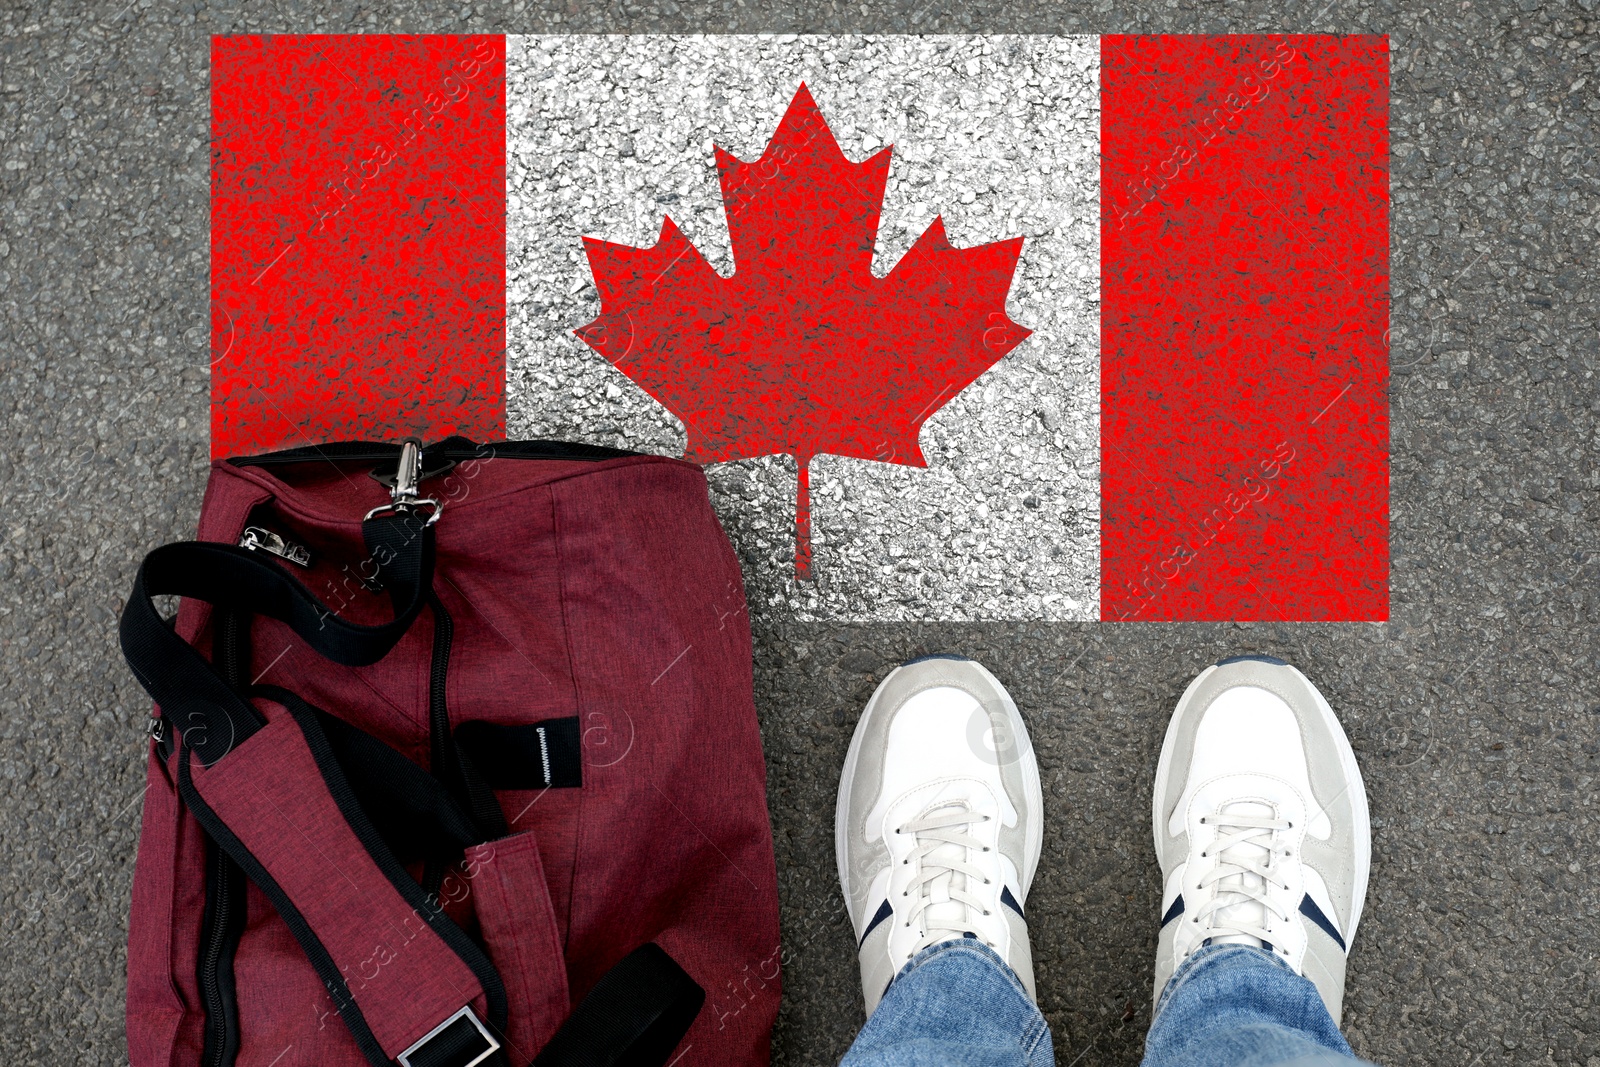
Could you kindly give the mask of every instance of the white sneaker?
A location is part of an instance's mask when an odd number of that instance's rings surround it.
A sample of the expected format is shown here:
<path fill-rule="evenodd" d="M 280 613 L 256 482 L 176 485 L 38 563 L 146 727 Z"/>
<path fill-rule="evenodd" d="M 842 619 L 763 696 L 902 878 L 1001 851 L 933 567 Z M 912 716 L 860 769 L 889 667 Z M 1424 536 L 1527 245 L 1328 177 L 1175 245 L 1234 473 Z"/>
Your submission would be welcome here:
<path fill-rule="evenodd" d="M 842 773 L 836 812 L 836 855 L 841 884 L 858 943 L 866 1010 L 870 1016 L 899 970 L 923 948 L 955 938 L 976 938 L 995 950 L 1019 977 L 1031 998 L 1036 994 L 1023 910 L 1042 847 L 1041 786 L 1035 757 L 1017 706 L 993 675 L 971 659 L 940 656 L 911 661 L 891 672 L 874 693 L 858 723 Z"/>
<path fill-rule="evenodd" d="M 1170 722 L 1156 774 L 1153 808 L 1155 846 L 1165 881 L 1155 980 L 1156 1000 L 1181 962 L 1206 944 L 1246 944 L 1270 950 L 1315 984 L 1336 1024 L 1341 1015 L 1347 954 L 1361 915 L 1370 866 L 1370 832 L 1367 799 L 1352 747 L 1325 699 L 1297 669 L 1272 657 L 1243 655 L 1209 667 L 1185 691 Z"/>

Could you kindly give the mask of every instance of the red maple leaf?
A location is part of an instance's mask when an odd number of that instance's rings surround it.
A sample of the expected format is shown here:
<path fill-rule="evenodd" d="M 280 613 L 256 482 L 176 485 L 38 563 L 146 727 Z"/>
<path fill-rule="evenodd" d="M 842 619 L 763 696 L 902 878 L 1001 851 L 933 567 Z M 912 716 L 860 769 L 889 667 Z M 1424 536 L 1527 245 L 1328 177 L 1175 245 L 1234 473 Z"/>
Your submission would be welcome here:
<path fill-rule="evenodd" d="M 583 238 L 603 310 L 576 334 L 683 421 L 687 431 L 686 459 L 703 464 L 784 452 L 795 456 L 799 470 L 796 565 L 799 578 L 810 575 L 809 461 L 820 452 L 925 467 L 917 436 L 923 421 L 1031 333 L 1006 316 L 1005 302 L 1023 240 L 1021 236 L 968 249 L 951 248 L 938 217 L 885 278 L 874 277 L 871 265 L 892 146 L 859 163 L 848 162 L 806 87 L 802 83 L 760 160 L 748 164 L 717 147 L 716 158 L 736 269 L 727 279 L 718 275 L 667 216 L 655 246 L 642 248 Z"/>

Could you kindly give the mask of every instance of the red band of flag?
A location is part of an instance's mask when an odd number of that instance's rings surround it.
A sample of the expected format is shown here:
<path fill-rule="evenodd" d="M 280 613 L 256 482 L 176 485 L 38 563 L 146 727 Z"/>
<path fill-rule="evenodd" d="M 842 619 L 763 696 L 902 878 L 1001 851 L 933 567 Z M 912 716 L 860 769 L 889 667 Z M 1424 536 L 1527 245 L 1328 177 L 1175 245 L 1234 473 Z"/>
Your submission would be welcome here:
<path fill-rule="evenodd" d="M 1102 38 L 1102 618 L 1108 620 L 1383 620 L 1388 615 L 1388 444 L 1387 409 L 1388 247 L 1387 40 L 1379 37 L 1109 37 Z"/>
<path fill-rule="evenodd" d="M 490 439 L 504 436 L 505 207 L 504 39 L 498 36 L 254 36 L 214 38 L 212 59 L 213 151 L 212 180 L 212 454 L 247 454 L 342 439 L 389 439 L 412 434 Z"/>

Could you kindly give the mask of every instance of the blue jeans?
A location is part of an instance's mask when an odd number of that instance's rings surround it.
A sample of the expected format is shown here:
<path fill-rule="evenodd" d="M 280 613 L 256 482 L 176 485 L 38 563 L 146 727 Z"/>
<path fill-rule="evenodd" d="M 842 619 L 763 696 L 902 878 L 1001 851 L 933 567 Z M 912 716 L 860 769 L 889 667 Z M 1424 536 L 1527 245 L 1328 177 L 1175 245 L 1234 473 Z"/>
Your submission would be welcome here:
<path fill-rule="evenodd" d="M 1215 946 L 1197 952 L 1179 968 L 1165 990 L 1147 1038 L 1144 1067 L 1349 1067 L 1357 1062 L 1310 981 L 1295 974 L 1272 953 L 1242 946 Z M 844 1058 L 840 1067 L 1049 1067 L 1055 1062 L 1048 1025 L 1013 973 L 993 951 L 974 940 L 956 940 L 926 948 L 904 967 Z"/>
<path fill-rule="evenodd" d="M 1054 1067 L 1053 1045 L 1048 1025 L 1015 974 L 994 951 L 973 938 L 942 942 L 924 949 L 902 968 L 842 1061 L 841 1067 L 1039 1067 Z"/>

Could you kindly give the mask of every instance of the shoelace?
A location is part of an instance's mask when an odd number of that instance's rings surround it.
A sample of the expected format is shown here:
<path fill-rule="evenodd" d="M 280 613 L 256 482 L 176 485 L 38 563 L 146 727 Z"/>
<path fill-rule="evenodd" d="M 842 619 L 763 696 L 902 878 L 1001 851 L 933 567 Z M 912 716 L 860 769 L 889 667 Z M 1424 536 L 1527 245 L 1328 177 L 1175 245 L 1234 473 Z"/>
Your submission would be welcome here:
<path fill-rule="evenodd" d="M 902 896 L 913 899 L 904 919 L 906 927 L 921 920 L 925 933 L 912 950 L 912 954 L 939 942 L 965 936 L 973 925 L 966 921 L 969 908 L 987 917 L 990 913 L 981 899 L 966 888 L 974 884 L 990 884 L 984 872 L 966 859 L 970 851 L 986 852 L 990 849 L 964 831 L 966 827 L 989 820 L 991 816 L 974 813 L 964 803 L 934 810 L 901 826 L 897 832 L 914 836 L 918 844 L 904 861 L 917 869 Z M 938 906 L 952 903 L 960 906 L 953 908 Z"/>
<path fill-rule="evenodd" d="M 1288 889 L 1275 859 L 1289 854 L 1286 848 L 1274 844 L 1275 833 L 1293 828 L 1292 821 L 1244 812 L 1218 812 L 1201 818 L 1202 825 L 1217 827 L 1217 838 L 1200 856 L 1215 859 L 1217 864 L 1200 879 L 1200 888 L 1212 891 L 1196 908 L 1192 921 L 1204 929 L 1204 938 L 1213 940 L 1232 937 L 1248 937 L 1270 945 L 1274 936 L 1265 921 L 1274 916 L 1286 923 L 1293 917 L 1272 900 L 1272 888 Z M 1251 922 L 1250 917 L 1259 915 L 1263 921 Z"/>

